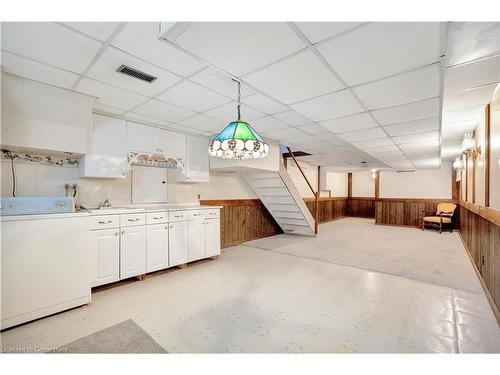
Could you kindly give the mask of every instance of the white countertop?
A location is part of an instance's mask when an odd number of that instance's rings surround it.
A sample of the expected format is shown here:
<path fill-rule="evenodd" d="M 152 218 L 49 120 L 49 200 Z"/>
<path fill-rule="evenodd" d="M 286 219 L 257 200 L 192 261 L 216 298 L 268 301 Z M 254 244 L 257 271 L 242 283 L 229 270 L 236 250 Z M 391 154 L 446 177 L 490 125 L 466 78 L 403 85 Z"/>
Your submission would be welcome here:
<path fill-rule="evenodd" d="M 81 211 L 77 212 L 60 213 L 46 214 L 34 214 L 14 215 L 10 215 L 0 216 L 0 221 L 9 221 L 30 220 L 53 219 L 61 218 L 82 217 L 89 216 L 89 212 L 85 211 Z"/>
<path fill-rule="evenodd" d="M 102 215 L 123 214 L 141 213 L 152 212 L 163 212 L 180 211 L 189 210 L 212 209 L 221 209 L 223 206 L 215 206 L 192 204 L 153 204 L 151 205 L 133 205 L 121 206 L 99 209 L 89 209 L 87 212 L 92 216 Z"/>

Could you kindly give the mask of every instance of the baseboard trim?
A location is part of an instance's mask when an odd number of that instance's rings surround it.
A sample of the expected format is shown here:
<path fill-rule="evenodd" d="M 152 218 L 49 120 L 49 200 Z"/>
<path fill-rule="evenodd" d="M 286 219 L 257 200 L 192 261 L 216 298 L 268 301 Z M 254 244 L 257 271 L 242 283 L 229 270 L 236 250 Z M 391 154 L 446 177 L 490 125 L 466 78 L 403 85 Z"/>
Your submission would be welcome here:
<path fill-rule="evenodd" d="M 478 276 L 481 285 L 487 297 L 489 303 L 492 309 L 498 324 L 500 327 L 500 312 L 494 300 L 491 295 L 491 294 L 484 281 L 470 253 L 470 251 L 464 240 L 460 231 L 458 231 L 459 235 L 460 238 L 466 250 L 466 252 L 473 267 L 477 276 Z"/>

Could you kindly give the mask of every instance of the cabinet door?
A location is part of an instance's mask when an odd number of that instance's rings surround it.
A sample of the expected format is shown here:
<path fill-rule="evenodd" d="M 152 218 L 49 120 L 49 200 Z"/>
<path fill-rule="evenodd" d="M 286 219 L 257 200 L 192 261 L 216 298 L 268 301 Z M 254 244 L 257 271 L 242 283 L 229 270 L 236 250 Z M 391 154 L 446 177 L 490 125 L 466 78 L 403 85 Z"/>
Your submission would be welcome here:
<path fill-rule="evenodd" d="M 121 230 L 120 259 L 120 279 L 123 279 L 144 274 L 146 271 L 146 233 L 145 226 L 138 226 L 134 227 L 126 227 Z"/>
<path fill-rule="evenodd" d="M 99 115 L 93 115 L 93 123 L 90 140 L 91 139 L 90 152 L 81 159 L 80 166 L 80 177 L 115 178 L 122 178 L 126 176 L 126 171 L 128 166 L 127 159 L 126 134 L 126 121 Z"/>
<path fill-rule="evenodd" d="M 186 135 L 181 133 L 174 132 L 166 130 L 160 130 L 160 147 L 162 150 L 163 154 L 169 157 L 185 158 L 186 154 Z"/>
<path fill-rule="evenodd" d="M 189 135 L 187 139 L 187 153 L 184 172 L 177 168 L 177 181 L 182 182 L 209 182 L 209 160 L 208 147 L 209 141 L 207 137 L 197 136 L 193 136 Z"/>
<path fill-rule="evenodd" d="M 188 222 L 184 221 L 185 222 L 177 222 L 169 224 L 169 265 L 173 266 L 186 263 L 188 262 L 188 242 L 189 238 L 188 229 Z"/>
<path fill-rule="evenodd" d="M 159 128 L 143 125 L 131 122 L 127 122 L 127 147 L 129 151 L 134 151 L 154 154 L 155 153 L 160 153 L 161 151 L 159 144 L 160 140 L 160 130 Z"/>
<path fill-rule="evenodd" d="M 119 272 L 120 244 L 119 229 L 107 229 L 103 230 L 90 231 L 90 247 L 92 270 L 92 275 L 91 286 L 93 287 L 113 282 L 118 281 L 120 277 Z"/>
<path fill-rule="evenodd" d="M 206 221 L 206 257 L 216 256 L 220 254 L 220 219 L 210 219 Z"/>
<path fill-rule="evenodd" d="M 189 221 L 189 261 L 197 260 L 205 257 L 205 221 L 199 220 Z"/>
<path fill-rule="evenodd" d="M 148 225 L 147 228 L 146 244 L 147 262 L 146 271 L 151 272 L 166 268 L 168 267 L 168 224 L 157 224 L 153 225 Z"/>

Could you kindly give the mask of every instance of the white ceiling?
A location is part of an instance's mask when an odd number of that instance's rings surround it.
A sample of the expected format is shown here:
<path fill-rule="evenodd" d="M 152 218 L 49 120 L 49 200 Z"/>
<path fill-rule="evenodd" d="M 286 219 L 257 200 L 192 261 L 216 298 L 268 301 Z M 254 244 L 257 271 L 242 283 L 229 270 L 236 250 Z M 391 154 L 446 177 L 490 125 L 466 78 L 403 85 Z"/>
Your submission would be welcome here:
<path fill-rule="evenodd" d="M 500 48 L 498 23 L 356 23 L 352 22 L 286 23 L 189 23 L 174 39 L 160 40 L 158 22 L 119 23 L 115 22 L 73 22 L 69 23 L 2 23 L 2 69 L 7 72 L 96 97 L 95 111 L 185 132 L 212 136 L 236 118 L 236 86 L 232 78 L 242 81 L 242 117 L 263 135 L 312 154 L 303 160 L 335 168 L 385 168 L 406 169 L 438 167 L 442 158 L 454 158 L 462 134 L 475 126 L 482 109 L 499 80 Z M 115 72 L 122 63 L 158 77 L 152 84 L 145 83 Z M 441 126 L 441 100 L 444 91 L 444 112 Z M 445 80 L 443 88 L 443 68 L 445 64 Z"/>

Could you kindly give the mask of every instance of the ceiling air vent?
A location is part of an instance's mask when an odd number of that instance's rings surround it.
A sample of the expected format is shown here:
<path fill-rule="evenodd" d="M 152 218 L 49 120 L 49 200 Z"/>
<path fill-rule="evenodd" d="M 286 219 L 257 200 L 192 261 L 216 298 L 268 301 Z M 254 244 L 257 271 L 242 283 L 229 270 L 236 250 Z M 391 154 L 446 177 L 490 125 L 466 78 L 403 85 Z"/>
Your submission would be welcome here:
<path fill-rule="evenodd" d="M 124 74 L 143 81 L 150 83 L 154 82 L 157 78 L 157 77 L 151 75 L 125 65 L 121 65 L 117 70 L 117 72 Z"/>

